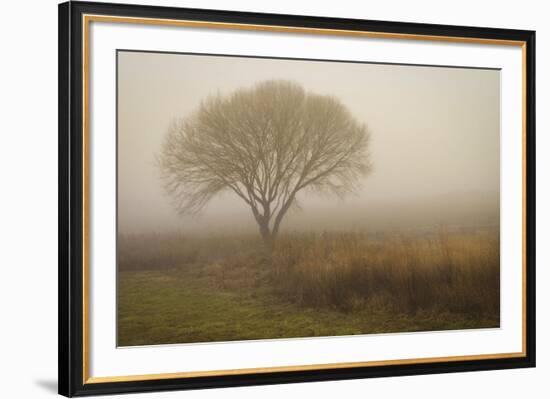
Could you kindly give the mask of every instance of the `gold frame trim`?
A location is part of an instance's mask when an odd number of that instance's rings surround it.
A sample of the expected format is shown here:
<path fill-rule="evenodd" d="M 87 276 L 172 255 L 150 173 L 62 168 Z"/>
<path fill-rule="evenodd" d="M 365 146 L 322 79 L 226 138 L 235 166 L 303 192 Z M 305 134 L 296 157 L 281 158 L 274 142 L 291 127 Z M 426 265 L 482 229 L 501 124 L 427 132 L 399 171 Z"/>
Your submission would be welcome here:
<path fill-rule="evenodd" d="M 526 41 L 428 35 L 313 28 L 250 24 L 200 21 L 85 14 L 82 16 L 83 48 L 83 133 L 82 153 L 83 157 L 83 232 L 83 379 L 83 384 L 141 381 L 228 375 L 240 375 L 262 373 L 337 369 L 397 365 L 467 361 L 527 357 L 526 326 L 526 294 L 526 149 L 527 119 L 527 47 Z M 90 377 L 89 306 L 89 173 L 89 25 L 93 22 L 143 24 L 169 26 L 289 33 L 329 35 L 388 39 L 419 40 L 491 45 L 520 46 L 522 51 L 522 220 L 522 351 L 509 353 L 404 359 L 291 366 L 214 370 L 136 375 L 96 377 Z"/>

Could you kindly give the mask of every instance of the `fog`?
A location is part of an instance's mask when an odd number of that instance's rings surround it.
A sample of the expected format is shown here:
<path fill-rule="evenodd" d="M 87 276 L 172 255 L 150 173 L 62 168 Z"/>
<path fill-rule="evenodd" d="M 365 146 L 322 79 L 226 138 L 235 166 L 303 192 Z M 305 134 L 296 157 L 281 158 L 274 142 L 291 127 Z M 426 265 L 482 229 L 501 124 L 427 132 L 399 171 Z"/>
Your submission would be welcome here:
<path fill-rule="evenodd" d="M 130 52 L 120 51 L 118 55 L 118 227 L 120 233 L 142 233 L 180 230 L 205 233 L 244 231 L 258 228 L 246 204 L 235 195 L 228 192 L 212 200 L 200 214 L 192 216 L 178 216 L 163 189 L 156 160 L 171 120 L 191 114 L 205 98 L 216 93 L 229 94 L 236 89 L 273 79 L 291 80 L 316 93 L 333 95 L 345 104 L 356 119 L 367 124 L 371 135 L 370 151 L 373 170 L 358 186 L 355 194 L 341 199 L 302 193 L 298 195 L 300 209 L 295 209 L 284 218 L 282 229 L 314 230 L 337 229 L 414 229 L 437 225 L 464 226 L 497 224 L 499 215 L 500 91 L 500 72 L 495 70 L 355 63 L 324 62 Z"/>

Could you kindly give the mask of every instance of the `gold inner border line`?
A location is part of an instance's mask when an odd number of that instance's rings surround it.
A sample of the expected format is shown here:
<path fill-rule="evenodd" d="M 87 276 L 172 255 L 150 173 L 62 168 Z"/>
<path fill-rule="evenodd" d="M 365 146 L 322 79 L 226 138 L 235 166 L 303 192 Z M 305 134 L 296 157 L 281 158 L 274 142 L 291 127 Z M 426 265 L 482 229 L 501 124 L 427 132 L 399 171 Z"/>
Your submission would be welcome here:
<path fill-rule="evenodd" d="M 495 354 L 464 356 L 423 358 L 413 359 L 403 359 L 376 361 L 360 362 L 339 363 L 292 366 L 249 368 L 226 370 L 219 370 L 187 372 L 135 375 L 106 377 L 93 377 L 88 379 L 86 383 L 122 382 L 156 380 L 179 378 L 186 378 L 212 376 L 229 375 L 262 374 L 276 372 L 301 371 L 335 369 L 342 369 L 356 367 L 366 367 L 397 365 L 409 365 L 427 363 L 435 363 L 459 361 L 483 359 L 518 358 L 525 356 L 521 352 L 516 353 Z"/>
<path fill-rule="evenodd" d="M 83 18 L 82 58 L 83 72 L 83 96 L 82 100 L 83 106 L 82 124 L 83 122 L 82 143 L 82 152 L 83 157 L 82 166 L 83 189 L 82 198 L 83 213 L 82 218 L 82 235 L 83 239 L 82 248 L 82 260 L 83 268 L 82 273 L 83 279 L 82 283 L 83 301 L 83 358 L 83 379 L 85 384 L 89 378 L 90 371 L 89 340 L 89 299 L 90 295 L 89 288 L 89 269 L 90 247 L 90 239 L 89 235 L 90 227 L 89 216 L 90 212 L 89 199 L 90 176 L 89 169 L 90 162 L 89 157 L 89 60 L 89 21 L 85 15 Z"/>
<path fill-rule="evenodd" d="M 84 17 L 84 22 L 110 22 L 136 24 L 151 24 L 163 26 L 170 26 L 223 29 L 253 31 L 314 34 L 351 37 L 353 36 L 375 38 L 395 39 L 418 40 L 464 43 L 492 44 L 499 45 L 519 46 L 524 45 L 525 41 L 479 38 L 471 37 L 426 35 L 384 32 L 363 31 L 339 29 L 317 28 L 299 27 L 276 25 L 266 25 L 237 23 L 215 22 L 187 20 L 163 19 L 99 15 L 87 14 Z"/>
<path fill-rule="evenodd" d="M 140 381 L 230 375 L 239 375 L 263 373 L 336 369 L 382 366 L 498 359 L 525 357 L 527 353 L 526 332 L 526 155 L 526 116 L 527 106 L 526 61 L 526 41 L 462 37 L 362 31 L 335 29 L 311 28 L 284 26 L 164 19 L 84 14 L 82 18 L 83 39 L 83 133 L 82 153 L 83 157 L 82 173 L 83 181 L 83 259 L 83 384 Z M 290 33 L 390 39 L 417 40 L 490 45 L 521 46 L 522 50 L 522 194 L 523 201 L 522 215 L 522 352 L 476 355 L 455 356 L 339 363 L 217 370 L 119 376 L 90 377 L 89 306 L 89 256 L 90 252 L 89 237 L 89 104 L 89 66 L 90 48 L 89 27 L 91 22 L 142 24 L 185 27 Z"/>

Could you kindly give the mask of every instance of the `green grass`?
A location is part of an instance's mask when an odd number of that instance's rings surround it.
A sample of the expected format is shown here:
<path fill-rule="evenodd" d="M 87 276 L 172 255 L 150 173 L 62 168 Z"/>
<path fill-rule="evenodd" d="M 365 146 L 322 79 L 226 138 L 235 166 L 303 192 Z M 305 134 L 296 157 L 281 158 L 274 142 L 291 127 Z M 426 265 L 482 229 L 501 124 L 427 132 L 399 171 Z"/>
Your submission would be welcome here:
<path fill-rule="evenodd" d="M 413 313 L 401 313 L 393 311 L 383 305 L 363 306 L 351 312 L 324 307 L 310 307 L 284 300 L 269 284 L 257 283 L 253 289 L 221 288 L 212 284 L 212 279 L 199 267 L 189 267 L 179 270 L 147 271 L 124 271 L 119 273 L 118 306 L 118 346 L 124 346 L 281 338 L 349 335 L 360 334 L 499 327 L 498 314 L 459 313 L 437 310 L 420 310 Z"/>

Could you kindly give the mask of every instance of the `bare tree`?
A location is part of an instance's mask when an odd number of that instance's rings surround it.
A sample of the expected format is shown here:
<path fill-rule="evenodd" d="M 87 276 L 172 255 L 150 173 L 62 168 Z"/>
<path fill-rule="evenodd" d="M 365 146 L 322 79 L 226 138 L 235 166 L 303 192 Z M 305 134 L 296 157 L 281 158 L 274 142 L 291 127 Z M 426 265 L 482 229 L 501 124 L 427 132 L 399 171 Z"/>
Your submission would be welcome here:
<path fill-rule="evenodd" d="M 159 159 L 159 163 L 166 190 L 173 198 L 179 213 L 192 213 L 200 211 L 211 198 L 225 190 L 231 190 L 249 206 L 265 243 L 270 249 L 279 231 L 283 219 L 289 209 L 297 200 L 297 194 L 304 189 L 331 193 L 341 196 L 353 190 L 361 176 L 369 172 L 370 166 L 368 150 L 369 136 L 366 126 L 357 122 L 343 104 L 336 98 L 307 92 L 297 84 L 286 81 L 265 81 L 249 89 L 241 89 L 226 97 L 218 95 L 203 101 L 197 111 L 188 118 L 174 121 L 166 137 Z"/>

